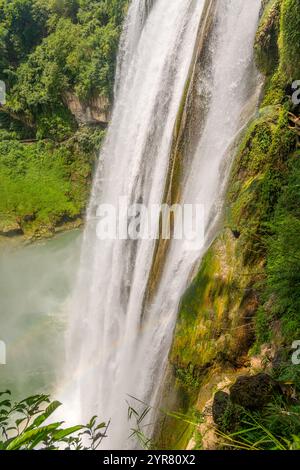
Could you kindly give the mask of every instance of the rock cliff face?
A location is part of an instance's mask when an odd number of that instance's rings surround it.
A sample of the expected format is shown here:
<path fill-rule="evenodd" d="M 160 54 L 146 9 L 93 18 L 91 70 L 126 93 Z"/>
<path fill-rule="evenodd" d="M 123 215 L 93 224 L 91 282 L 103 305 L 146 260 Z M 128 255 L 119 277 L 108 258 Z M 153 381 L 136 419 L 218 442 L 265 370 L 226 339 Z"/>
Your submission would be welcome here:
<path fill-rule="evenodd" d="M 64 100 L 70 111 L 75 118 L 78 124 L 85 125 L 102 125 L 106 127 L 109 121 L 110 113 L 110 103 L 107 97 L 102 96 L 98 96 L 90 99 L 89 102 L 83 102 L 74 94 L 68 91 L 65 95 Z"/>
<path fill-rule="evenodd" d="M 300 3 L 292 0 L 272 0 L 264 2 L 255 44 L 257 65 L 266 78 L 258 115 L 249 125 L 239 144 L 229 182 L 223 219 L 219 233 L 203 260 L 199 270 L 182 300 L 170 358 L 170 368 L 165 387 L 164 407 L 189 416 L 188 420 L 163 418 L 157 445 L 162 448 L 214 449 L 226 446 L 223 441 L 224 434 L 243 429 L 244 414 L 261 399 L 259 420 L 269 416 L 264 405 L 274 404 L 280 395 L 287 408 L 291 403 L 283 397 L 282 383 L 287 381 L 289 390 L 287 394 L 297 400 L 300 383 L 296 370 L 291 367 L 291 340 L 298 340 L 299 320 L 293 320 L 293 334 L 287 326 L 291 320 L 291 310 L 278 309 L 280 294 L 269 287 L 273 279 L 269 273 L 270 255 L 269 245 L 276 235 L 275 221 L 280 202 L 299 158 L 297 126 L 300 108 L 292 101 L 291 83 L 298 75 L 300 59 L 298 45 L 294 47 L 295 36 L 300 45 Z M 186 135 L 193 135 L 193 118 L 186 121 Z M 187 98 L 197 103 L 196 97 L 190 94 Z M 250 406 L 245 408 L 245 399 Z"/>

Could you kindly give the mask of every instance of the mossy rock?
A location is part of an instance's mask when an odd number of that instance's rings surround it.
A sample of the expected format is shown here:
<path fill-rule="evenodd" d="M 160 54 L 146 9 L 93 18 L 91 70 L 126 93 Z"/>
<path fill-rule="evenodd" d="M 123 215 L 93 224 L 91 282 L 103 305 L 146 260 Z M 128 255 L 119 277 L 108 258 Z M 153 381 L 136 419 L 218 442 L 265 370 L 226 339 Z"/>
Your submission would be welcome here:
<path fill-rule="evenodd" d="M 214 398 L 212 410 L 214 423 L 218 426 L 219 430 L 224 433 L 231 433 L 237 430 L 239 426 L 242 410 L 239 406 L 233 404 L 228 393 L 222 391 L 218 391 L 215 395 Z"/>
<path fill-rule="evenodd" d="M 281 8 L 280 37 L 279 42 L 280 48 L 281 66 L 286 72 L 288 77 L 291 81 L 300 77 L 300 4 L 299 0 L 283 0 Z"/>
<path fill-rule="evenodd" d="M 278 38 L 280 30 L 280 10 L 281 0 L 275 0 L 268 2 L 260 23 L 256 36 L 255 45 L 255 52 L 256 62 L 260 71 L 266 75 L 271 75 L 277 67 L 279 63 L 279 59 Z"/>
<path fill-rule="evenodd" d="M 277 384 L 268 374 L 261 373 L 254 376 L 240 376 L 235 383 L 230 389 L 230 399 L 233 404 L 241 406 L 246 409 L 253 410 L 258 410 L 263 408 L 266 404 L 270 403 L 275 395 L 280 392 L 280 390 Z"/>
<path fill-rule="evenodd" d="M 225 413 L 229 405 L 230 399 L 230 397 L 228 393 L 221 391 L 219 391 L 215 394 L 212 409 L 213 417 L 215 424 L 220 424 Z"/>

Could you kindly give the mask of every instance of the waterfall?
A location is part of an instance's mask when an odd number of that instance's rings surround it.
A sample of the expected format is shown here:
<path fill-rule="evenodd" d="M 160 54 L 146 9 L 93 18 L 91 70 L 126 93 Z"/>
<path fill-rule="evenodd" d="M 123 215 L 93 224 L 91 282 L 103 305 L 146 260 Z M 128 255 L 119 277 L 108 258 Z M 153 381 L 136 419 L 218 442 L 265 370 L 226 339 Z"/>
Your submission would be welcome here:
<path fill-rule="evenodd" d="M 65 395 L 74 420 L 84 421 L 96 414 L 102 419 L 112 419 L 106 446 L 109 450 L 129 446 L 126 399 L 130 394 L 150 404 L 157 403 L 165 371 L 180 299 L 190 280 L 191 271 L 200 260 L 205 248 L 191 250 L 185 241 L 174 240 L 170 242 L 159 283 L 151 301 L 144 303 L 156 245 L 156 240 L 129 241 L 125 240 L 101 241 L 97 236 L 97 209 L 100 203 L 118 206 L 120 196 L 127 196 L 131 203 L 160 204 L 164 198 L 174 127 L 194 57 L 195 45 L 206 4 L 205 0 L 132 0 L 121 41 L 115 87 L 115 104 L 111 122 L 95 176 L 84 236 L 79 274 L 70 308 L 70 325 L 67 337 L 67 359 Z M 247 105 L 258 83 L 258 77 L 253 64 L 253 44 L 260 8 L 261 0 L 212 0 L 215 4 L 215 16 L 209 39 L 208 60 L 203 64 L 198 85 L 199 96 L 206 96 L 207 108 L 202 116 L 195 116 L 202 124 L 197 147 L 189 159 L 185 168 L 180 203 L 201 203 L 205 206 L 206 246 L 211 242 L 219 215 L 219 203 L 225 187 L 232 154 L 230 148 L 250 114 Z"/>

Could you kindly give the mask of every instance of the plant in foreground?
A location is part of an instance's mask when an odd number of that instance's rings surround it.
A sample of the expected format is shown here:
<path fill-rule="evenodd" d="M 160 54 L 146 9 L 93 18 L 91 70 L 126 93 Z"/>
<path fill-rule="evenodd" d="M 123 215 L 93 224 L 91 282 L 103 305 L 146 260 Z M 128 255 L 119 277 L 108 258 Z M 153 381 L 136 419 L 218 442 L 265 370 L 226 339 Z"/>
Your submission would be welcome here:
<path fill-rule="evenodd" d="M 0 393 L 0 450 L 97 450 L 106 436 L 110 423 L 98 423 L 96 415 L 86 426 L 80 425 L 67 428 L 63 428 L 64 422 L 49 422 L 48 420 L 61 405 L 59 401 L 51 401 L 49 396 L 45 395 L 35 395 L 19 402 L 14 402 L 11 398 L 11 392 L 8 391 Z"/>
<path fill-rule="evenodd" d="M 277 451 L 300 450 L 300 441 L 299 437 L 300 421 L 299 407 L 297 406 L 287 408 L 279 404 L 273 404 L 267 407 L 266 414 L 245 412 L 240 424 L 240 429 L 232 434 L 226 433 L 220 430 L 216 432 L 224 449 L 232 448 L 236 450 L 257 451 L 268 450 Z"/>

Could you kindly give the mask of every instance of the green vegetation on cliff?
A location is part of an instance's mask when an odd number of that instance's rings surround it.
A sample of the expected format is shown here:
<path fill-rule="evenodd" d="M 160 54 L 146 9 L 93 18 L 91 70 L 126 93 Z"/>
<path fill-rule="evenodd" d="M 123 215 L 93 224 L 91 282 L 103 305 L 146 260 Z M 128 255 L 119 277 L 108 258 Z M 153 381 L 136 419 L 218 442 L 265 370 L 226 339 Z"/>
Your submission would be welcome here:
<path fill-rule="evenodd" d="M 296 399 L 300 391 L 300 368 L 292 363 L 292 343 L 300 339 L 300 319 L 299 315 L 300 299 L 300 178 L 299 123 L 300 107 L 292 99 L 292 82 L 300 78 L 300 4 L 298 0 L 271 0 L 266 2 L 256 37 L 255 50 L 258 67 L 266 77 L 264 93 L 258 115 L 250 124 L 242 139 L 232 170 L 227 195 L 224 227 L 208 251 L 197 275 L 182 300 L 170 360 L 175 372 L 177 386 L 182 402 L 179 406 L 180 411 L 188 411 L 196 404 L 200 412 L 205 404 L 213 395 L 218 383 L 229 377 L 234 380 L 239 371 L 250 373 L 266 370 L 280 383 L 287 383 L 288 393 Z M 278 398 L 270 399 L 269 407 L 256 415 L 246 410 L 248 419 L 240 418 L 235 429 L 236 433 L 245 432 L 249 440 L 261 437 L 261 448 L 276 448 L 270 436 L 277 438 L 284 448 L 292 447 L 295 437 L 300 431 L 299 409 L 287 397 L 280 395 L 280 404 Z M 284 420 L 285 413 L 289 413 L 294 424 Z M 248 434 L 249 422 L 255 430 L 252 437 Z M 238 443 L 227 441 L 227 445 L 239 448 Z M 270 435 L 267 439 L 262 429 L 270 429 Z"/>
<path fill-rule="evenodd" d="M 56 225 L 81 216 L 86 205 L 93 165 L 102 140 L 107 119 L 109 103 L 112 99 L 116 56 L 122 24 L 128 0 L 0 0 L 0 80 L 5 82 L 7 90 L 6 104 L 0 107 L 0 232 L 7 234 L 18 232 L 31 236 L 53 231 Z"/>
<path fill-rule="evenodd" d="M 89 187 L 92 163 L 92 155 L 95 149 L 100 145 L 101 133 L 87 129 L 81 129 L 71 138 L 63 144 L 58 144 L 54 141 L 39 141 L 29 144 L 25 144 L 17 140 L 3 140 L 0 144 L 0 228 L 6 232 L 47 235 L 53 231 L 56 225 L 70 221 L 80 216 L 84 211 L 89 194 Z M 96 138 L 94 144 L 92 138 Z"/>
<path fill-rule="evenodd" d="M 281 61 L 280 62 L 281 67 L 285 70 L 289 79 L 299 79 L 300 73 L 300 63 L 299 59 L 300 55 L 300 4 L 298 0 L 282 0 L 281 11 L 280 36 L 279 38 L 280 56 Z"/>
<path fill-rule="evenodd" d="M 73 90 L 79 98 L 87 99 L 96 93 L 100 95 L 112 96 L 116 52 L 126 4 L 126 0 L 47 0 L 1 0 L 0 24 L 1 28 L 1 77 L 9 86 L 8 108 L 17 113 L 21 112 L 28 118 L 34 118 L 41 107 L 48 107 L 54 110 L 56 105 L 61 105 L 62 93 Z"/>

